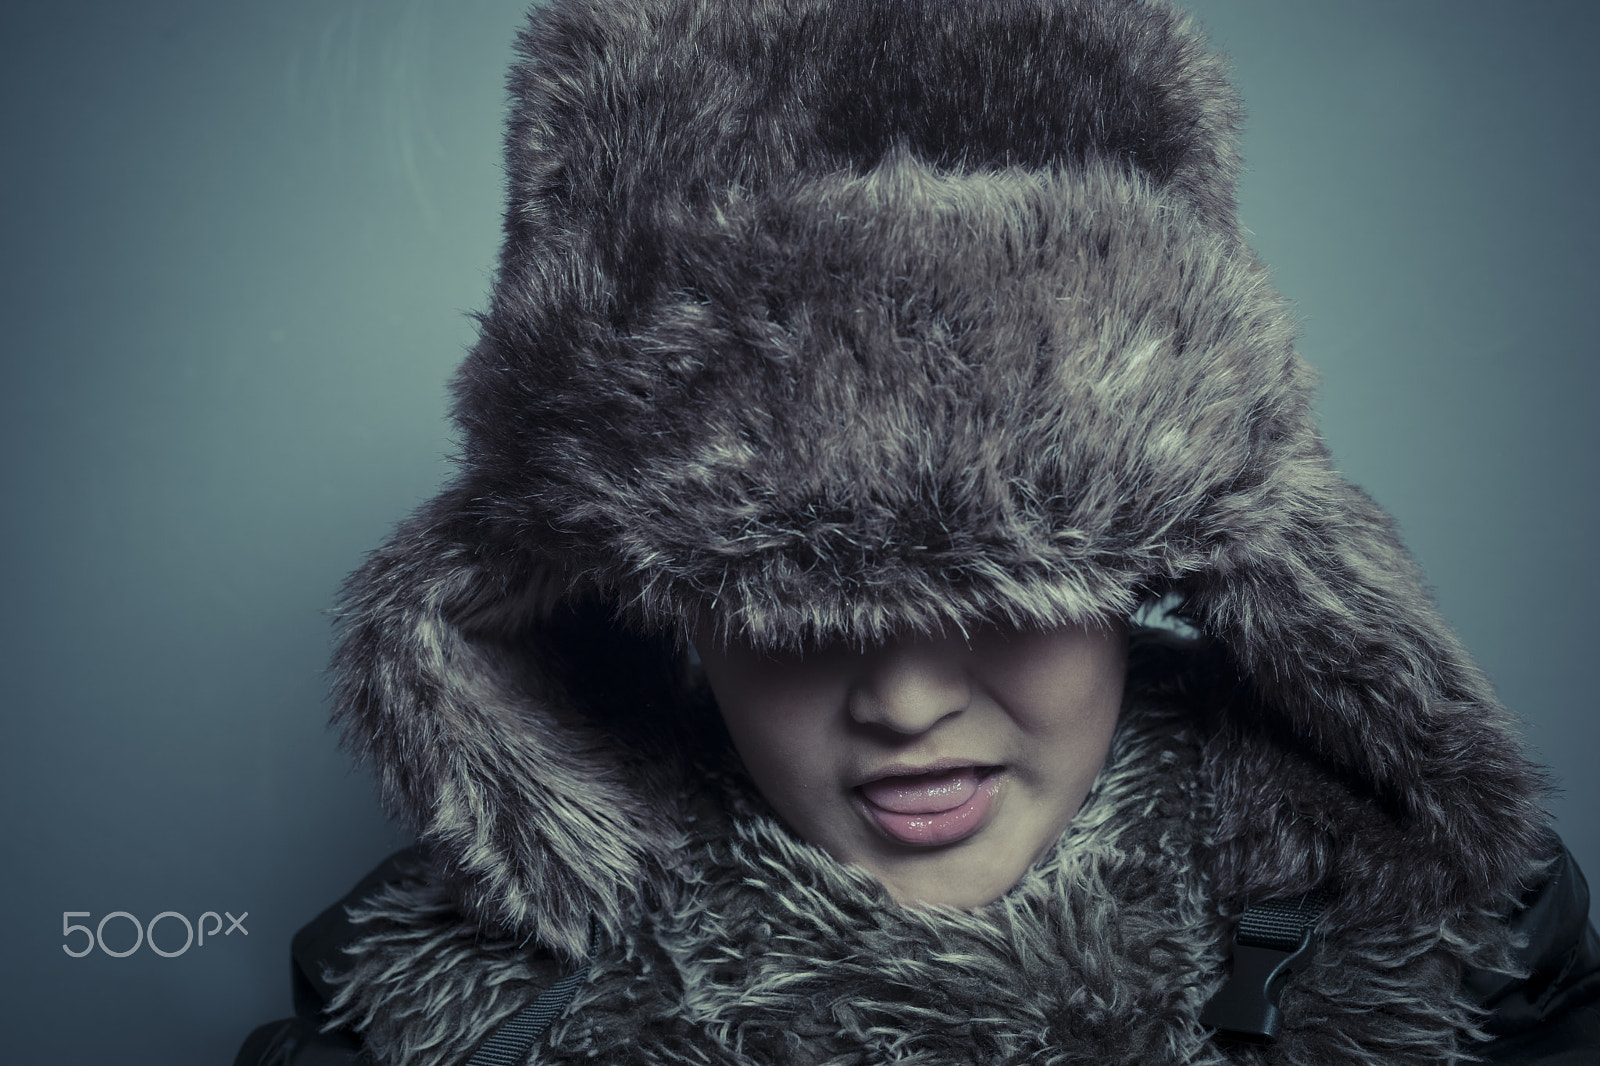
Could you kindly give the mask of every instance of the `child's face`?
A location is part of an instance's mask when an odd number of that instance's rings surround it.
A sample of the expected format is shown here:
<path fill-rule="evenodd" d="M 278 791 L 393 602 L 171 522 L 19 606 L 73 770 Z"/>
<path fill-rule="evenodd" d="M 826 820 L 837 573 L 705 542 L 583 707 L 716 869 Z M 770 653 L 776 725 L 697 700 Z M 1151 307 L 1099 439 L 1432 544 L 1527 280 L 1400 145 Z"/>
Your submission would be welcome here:
<path fill-rule="evenodd" d="M 1126 632 L 1120 624 L 1038 631 L 986 629 L 971 634 L 901 640 L 864 652 L 837 645 L 799 654 L 758 653 L 738 644 L 700 643 L 698 652 L 737 750 L 763 796 L 792 829 L 842 862 L 860 865 L 883 882 L 896 900 L 971 908 L 992 901 L 1007 891 L 1067 828 L 1103 764 L 1116 720 L 1124 679 Z"/>

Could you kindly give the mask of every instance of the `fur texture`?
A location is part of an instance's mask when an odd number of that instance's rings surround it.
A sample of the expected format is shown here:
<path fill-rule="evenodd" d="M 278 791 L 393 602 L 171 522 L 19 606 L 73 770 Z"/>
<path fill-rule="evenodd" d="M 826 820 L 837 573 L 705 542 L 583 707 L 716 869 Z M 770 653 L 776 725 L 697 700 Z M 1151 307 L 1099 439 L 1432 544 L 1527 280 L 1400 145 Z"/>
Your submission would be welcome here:
<path fill-rule="evenodd" d="M 1367 1066 L 1449 1062 L 1475 1020 L 1459 989 L 1459 965 L 1481 959 L 1491 921 L 1366 929 L 1330 939 L 1308 971 L 1286 991 L 1284 1035 L 1272 1051 L 1214 1045 L 1197 1017 L 1220 977 L 1222 926 L 1203 869 L 1193 861 L 1213 823 L 1197 733 L 1186 707 L 1127 707 L 1108 764 L 1066 838 L 1000 901 L 973 912 L 899 908 L 873 880 L 796 840 L 774 820 L 736 772 L 701 775 L 702 785 L 683 797 L 694 876 L 672 906 L 639 918 L 600 958 L 568 1012 L 532 1061 L 649 1066 L 771 1063 L 822 1066 L 883 1062 L 1155 1066 L 1159 1064 Z M 369 931 L 357 944 L 332 1019 L 361 1031 L 368 1054 L 382 1066 L 433 1066 L 457 1061 L 530 995 L 530 955 L 514 943 L 477 940 L 424 869 L 414 881 L 387 890 L 353 915 Z"/>
<path fill-rule="evenodd" d="M 514 76 L 505 243 L 492 301 L 455 388 L 464 445 L 460 480 L 399 530 L 348 583 L 336 669 L 338 716 L 352 745 L 376 763 L 389 804 L 420 830 L 476 918 L 574 957 L 583 953 L 591 917 L 615 940 L 644 900 L 670 901 L 683 887 L 679 779 L 659 751 L 705 708 L 680 666 L 681 639 L 693 624 L 770 646 L 1004 622 L 1047 625 L 1128 612 L 1152 596 L 1175 594 L 1216 651 L 1208 666 L 1170 672 L 1207 714 L 1205 761 L 1218 825 L 1202 861 L 1221 907 L 1325 885 L 1339 893 L 1329 928 L 1437 929 L 1514 895 L 1543 845 L 1539 782 L 1488 684 L 1440 620 L 1385 514 L 1334 470 L 1310 417 L 1311 373 L 1293 350 L 1293 325 L 1233 219 L 1237 101 L 1190 23 L 1162 1 L 1098 0 L 558 0 L 534 11 Z"/>

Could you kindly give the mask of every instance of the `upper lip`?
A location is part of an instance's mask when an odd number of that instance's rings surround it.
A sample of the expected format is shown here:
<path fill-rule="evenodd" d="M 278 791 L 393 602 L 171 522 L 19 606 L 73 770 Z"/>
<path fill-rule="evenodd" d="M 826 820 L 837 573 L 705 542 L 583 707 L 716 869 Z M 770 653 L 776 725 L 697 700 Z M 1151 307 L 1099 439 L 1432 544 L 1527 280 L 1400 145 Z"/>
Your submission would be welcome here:
<path fill-rule="evenodd" d="M 986 768 L 998 766 L 996 763 L 964 758 L 943 758 L 924 763 L 913 763 L 905 762 L 888 764 L 859 777 L 854 782 L 852 787 L 857 787 L 886 778 L 915 776 L 939 773 L 965 768 Z"/>

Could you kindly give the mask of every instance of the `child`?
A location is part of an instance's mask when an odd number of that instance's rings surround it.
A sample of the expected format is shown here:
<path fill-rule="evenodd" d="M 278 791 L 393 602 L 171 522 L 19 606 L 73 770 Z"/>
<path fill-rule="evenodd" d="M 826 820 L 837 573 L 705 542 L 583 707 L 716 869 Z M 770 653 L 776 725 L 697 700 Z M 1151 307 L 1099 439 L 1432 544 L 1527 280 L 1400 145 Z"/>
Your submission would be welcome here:
<path fill-rule="evenodd" d="M 1437 617 L 1385 515 L 1334 471 L 1310 420 L 1310 373 L 1292 350 L 1292 322 L 1242 238 L 1233 209 L 1237 102 L 1190 23 L 1163 2 L 1121 0 L 559 0 L 534 11 L 514 77 L 504 255 L 479 341 L 456 381 L 463 472 L 350 580 L 337 663 L 339 720 L 419 839 L 296 938 L 298 1019 L 257 1030 L 240 1063 L 1241 1063 L 1578 1062 L 1600 1054 L 1600 961 L 1581 880 L 1546 828 L 1539 781 L 1487 683 Z M 1190 636 L 1129 624 L 1137 609 L 1174 604 Z"/>

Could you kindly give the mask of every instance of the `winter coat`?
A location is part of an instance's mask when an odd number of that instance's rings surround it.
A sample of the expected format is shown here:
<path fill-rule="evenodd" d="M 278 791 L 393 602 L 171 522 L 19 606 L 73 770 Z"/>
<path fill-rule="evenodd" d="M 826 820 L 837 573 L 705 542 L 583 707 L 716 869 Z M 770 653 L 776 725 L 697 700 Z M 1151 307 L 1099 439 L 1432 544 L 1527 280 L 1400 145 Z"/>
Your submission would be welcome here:
<path fill-rule="evenodd" d="M 1238 100 L 1190 20 L 1160 0 L 556 0 L 533 11 L 513 77 L 504 244 L 491 302 L 455 386 L 461 474 L 370 557 L 346 587 L 336 665 L 336 717 L 425 851 L 362 892 L 329 975 L 308 961 L 306 990 L 382 1064 L 457 1061 L 561 966 L 594 961 L 538 1061 L 685 1062 L 1439 1062 L 1473 1046 L 1481 1024 L 1574 1050 L 1594 1041 L 1593 938 L 1540 806 L 1543 785 L 1489 684 L 1437 614 L 1387 515 L 1336 471 L 1311 418 L 1311 372 L 1293 349 L 1294 327 L 1234 215 Z M 1065 839 L 1001 901 L 968 913 L 897 907 L 869 880 L 790 835 L 740 781 L 686 641 L 730 637 L 760 649 L 875 642 L 987 624 L 1050 628 L 1114 616 L 1168 601 L 1203 637 L 1192 649 L 1141 639 L 1114 756 Z M 1227 968 L 1232 920 L 1252 906 L 1321 893 L 1316 952 L 1284 985 L 1277 1043 L 1223 1048 L 1200 1017 Z"/>
<path fill-rule="evenodd" d="M 1282 1029 L 1272 1046 L 1255 1046 L 1212 1032 L 1198 1017 L 1227 974 L 1229 929 L 1194 855 L 1216 833 L 1204 708 L 1174 694 L 1164 673 L 1158 685 L 1137 684 L 1122 714 L 1116 745 L 1093 793 L 1062 842 L 1000 901 L 973 912 L 899 907 L 871 879 L 798 840 L 772 817 L 733 763 L 698 765 L 681 798 L 693 881 L 672 904 L 641 912 L 619 941 L 603 946 L 585 966 L 575 997 L 527 1061 L 542 1063 L 1090 1063 L 1435 1063 L 1468 1052 L 1487 1062 L 1539 1066 L 1600 1061 L 1600 938 L 1589 923 L 1587 886 L 1563 850 L 1510 915 L 1408 927 L 1349 928 L 1319 937 L 1313 955 L 1281 988 Z M 296 1018 L 262 1027 L 245 1043 L 235 1066 L 464 1063 L 495 1030 L 559 979 L 558 958 L 465 919 L 423 848 L 399 852 L 295 938 Z"/>

